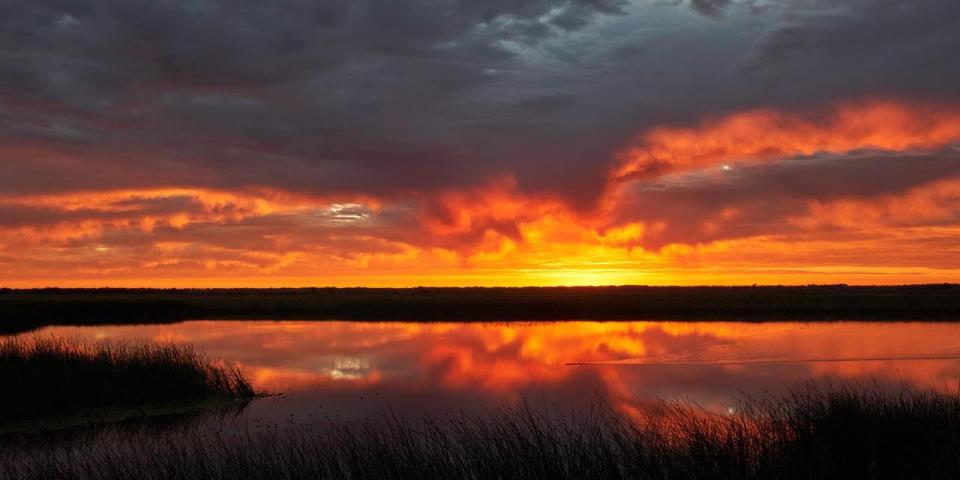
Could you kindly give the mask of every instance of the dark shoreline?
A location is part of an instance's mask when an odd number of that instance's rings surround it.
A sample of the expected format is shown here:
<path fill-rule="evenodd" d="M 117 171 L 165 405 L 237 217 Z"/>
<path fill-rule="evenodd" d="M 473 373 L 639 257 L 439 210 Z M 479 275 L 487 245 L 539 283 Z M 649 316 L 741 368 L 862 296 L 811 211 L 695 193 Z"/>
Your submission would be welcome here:
<path fill-rule="evenodd" d="M 836 285 L 810 286 L 704 287 L 648 287 L 642 286 L 596 287 L 453 288 L 422 288 L 400 289 L 368 288 L 188 289 L 0 289 L 0 331 L 20 331 L 45 325 L 122 324 L 172 322 L 193 319 L 295 319 L 381 321 L 537 321 L 564 320 L 733 320 L 754 321 L 801 320 L 810 321 L 857 320 L 960 321 L 960 284 L 873 287 Z"/>

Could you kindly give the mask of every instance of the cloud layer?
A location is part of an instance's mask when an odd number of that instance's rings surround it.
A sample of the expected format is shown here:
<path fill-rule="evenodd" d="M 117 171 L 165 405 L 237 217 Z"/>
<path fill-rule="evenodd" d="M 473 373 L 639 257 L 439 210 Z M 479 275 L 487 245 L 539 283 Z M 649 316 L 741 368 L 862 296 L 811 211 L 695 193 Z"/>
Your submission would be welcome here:
<path fill-rule="evenodd" d="M 24 4 L 0 3 L 0 265 L 8 285 L 391 285 L 450 284 L 923 282 L 960 280 L 956 237 L 960 214 L 960 62 L 960 4 L 946 0 L 827 0 L 623 1 L 616 0 L 446 1 L 143 1 L 41 0 Z"/>

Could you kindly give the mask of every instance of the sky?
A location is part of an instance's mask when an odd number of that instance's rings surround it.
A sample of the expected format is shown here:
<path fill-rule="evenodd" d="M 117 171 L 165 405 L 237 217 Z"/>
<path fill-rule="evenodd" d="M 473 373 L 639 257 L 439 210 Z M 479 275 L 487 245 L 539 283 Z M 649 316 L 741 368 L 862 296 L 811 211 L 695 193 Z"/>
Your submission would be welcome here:
<path fill-rule="evenodd" d="M 161 287 L 676 284 L 882 284 L 960 282 L 960 2 L 945 0 L 276 0 L 264 3 L 241 0 L 0 0 L 0 287 L 141 286 Z"/>

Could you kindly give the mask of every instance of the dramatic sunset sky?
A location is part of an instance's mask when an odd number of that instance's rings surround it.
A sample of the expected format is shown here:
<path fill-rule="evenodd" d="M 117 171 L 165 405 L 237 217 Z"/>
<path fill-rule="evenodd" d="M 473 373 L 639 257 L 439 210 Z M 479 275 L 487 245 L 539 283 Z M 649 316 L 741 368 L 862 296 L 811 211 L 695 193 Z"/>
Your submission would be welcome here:
<path fill-rule="evenodd" d="M 960 282 L 960 2 L 954 0 L 276 0 L 0 0 L 0 286 L 357 286 L 474 285 L 915 283 Z"/>

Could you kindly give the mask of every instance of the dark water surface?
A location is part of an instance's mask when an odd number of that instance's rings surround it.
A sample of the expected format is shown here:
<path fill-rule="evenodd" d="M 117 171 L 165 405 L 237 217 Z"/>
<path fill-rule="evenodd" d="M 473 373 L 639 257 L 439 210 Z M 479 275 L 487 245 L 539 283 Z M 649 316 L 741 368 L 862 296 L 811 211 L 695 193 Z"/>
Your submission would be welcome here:
<path fill-rule="evenodd" d="M 518 404 L 522 401 L 551 408 L 578 409 L 601 401 L 627 414 L 648 402 L 682 397 L 719 412 L 735 407 L 735 398 L 744 394 L 777 393 L 806 381 L 847 379 L 903 382 L 924 387 L 956 389 L 960 378 L 960 323 L 869 323 L 563 322 L 534 324 L 309 322 L 305 321 L 191 321 L 178 324 L 127 326 L 48 327 L 37 334 L 96 339 L 138 339 L 189 342 L 208 355 L 241 364 L 258 389 L 284 394 L 254 401 L 241 413 L 240 422 L 248 425 L 309 423 L 321 418 L 355 419 L 388 409 L 403 414 L 470 412 Z"/>

